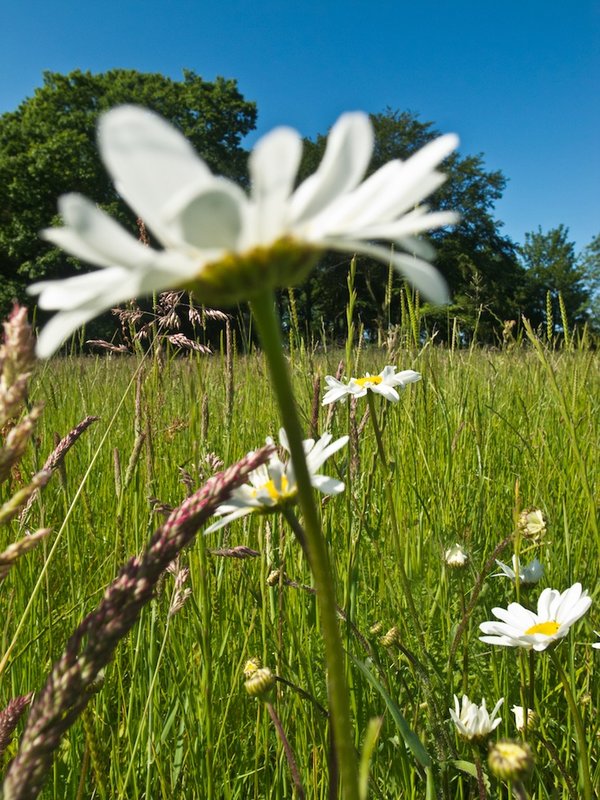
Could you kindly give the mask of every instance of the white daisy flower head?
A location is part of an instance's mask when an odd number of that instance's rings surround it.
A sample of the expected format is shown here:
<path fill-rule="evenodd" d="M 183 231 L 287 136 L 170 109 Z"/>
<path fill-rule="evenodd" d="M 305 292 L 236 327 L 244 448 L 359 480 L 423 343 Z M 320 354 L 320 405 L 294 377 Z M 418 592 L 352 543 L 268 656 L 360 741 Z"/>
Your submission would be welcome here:
<path fill-rule="evenodd" d="M 500 567 L 501 572 L 496 573 L 491 577 L 500 577 L 505 576 L 516 582 L 518 573 L 520 586 L 531 586 L 536 584 L 540 581 L 544 574 L 544 568 L 540 561 L 536 558 L 527 565 L 521 565 L 520 560 L 515 554 L 512 558 L 512 568 L 497 559 L 496 564 Z"/>
<path fill-rule="evenodd" d="M 377 375 L 372 375 L 368 373 L 363 377 L 357 378 L 351 377 L 347 384 L 330 375 L 324 377 L 329 389 L 323 398 L 322 404 L 326 405 L 339 401 L 344 401 L 349 397 L 357 398 L 365 396 L 369 390 L 394 403 L 398 402 L 400 398 L 398 389 L 402 390 L 409 384 L 421 380 L 421 374 L 413 370 L 404 370 L 396 373 L 396 366 L 387 366 Z"/>
<path fill-rule="evenodd" d="M 484 698 L 480 706 L 469 700 L 468 696 L 464 693 L 461 704 L 455 694 L 454 697 L 455 709 L 449 709 L 451 718 L 455 725 L 460 736 L 465 739 L 472 742 L 480 742 L 486 739 L 503 720 L 496 715 L 504 701 L 504 697 L 499 700 L 490 714 L 487 709 Z"/>
<path fill-rule="evenodd" d="M 491 621 L 480 624 L 480 629 L 485 635 L 479 637 L 481 641 L 491 644 L 512 647 L 520 647 L 529 650 L 543 651 L 567 635 L 571 626 L 589 610 L 592 601 L 587 592 L 583 590 L 580 583 L 576 583 L 562 593 L 557 590 L 549 588 L 543 590 L 538 600 L 537 614 L 517 603 L 511 603 L 507 609 L 495 608 L 491 610 L 499 621 Z"/>
<path fill-rule="evenodd" d="M 121 106 L 101 116 L 98 126 L 99 153 L 120 195 L 151 230 L 162 249 L 144 246 L 89 200 L 78 194 L 66 194 L 58 202 L 65 226 L 44 230 L 43 237 L 71 254 L 103 269 L 58 281 L 42 281 L 30 287 L 41 308 L 58 312 L 43 330 L 37 346 L 40 356 L 49 356 L 78 327 L 111 307 L 138 295 L 176 288 L 194 289 L 200 301 L 210 305 L 231 305 L 273 288 L 301 283 L 324 250 L 363 254 L 393 265 L 427 298 L 440 304 L 448 299 L 445 281 L 427 261 L 432 255 L 432 247 L 415 237 L 424 232 L 454 223 L 459 218 L 451 211 L 431 212 L 420 202 L 442 184 L 446 178 L 436 168 L 459 144 L 456 135 L 444 135 L 430 142 L 405 161 L 392 160 L 364 180 L 375 143 L 370 117 L 360 112 L 343 114 L 330 130 L 323 158 L 316 172 L 294 189 L 302 151 L 301 135 L 288 127 L 277 128 L 258 141 L 249 158 L 251 190 L 247 196 L 237 184 L 213 174 L 181 133 L 156 114 L 135 106 Z M 372 242 L 392 243 L 393 249 Z"/>
<path fill-rule="evenodd" d="M 266 464 L 262 465 L 249 474 L 249 482 L 233 490 L 228 501 L 216 509 L 215 515 L 222 517 L 206 529 L 205 534 L 210 533 L 241 517 L 254 513 L 268 513 L 276 511 L 286 505 L 295 503 L 298 489 L 291 459 L 283 462 L 275 452 Z M 318 471 L 328 458 L 347 444 L 349 437 L 344 436 L 332 442 L 332 434 L 326 433 L 318 440 L 308 439 L 303 442 L 305 456 L 312 486 L 324 494 L 333 495 L 341 493 L 346 486 L 343 482 L 335 478 L 319 474 Z M 285 430 L 279 429 L 279 440 L 282 447 L 289 453 L 289 446 Z M 267 436 L 266 444 L 274 445 L 273 439 Z"/>

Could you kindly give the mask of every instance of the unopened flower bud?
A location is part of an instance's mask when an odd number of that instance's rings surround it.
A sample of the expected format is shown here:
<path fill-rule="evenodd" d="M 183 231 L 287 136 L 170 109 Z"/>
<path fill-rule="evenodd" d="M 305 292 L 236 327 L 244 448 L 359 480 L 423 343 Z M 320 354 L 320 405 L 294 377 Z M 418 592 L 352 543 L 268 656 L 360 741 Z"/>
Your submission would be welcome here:
<path fill-rule="evenodd" d="M 245 682 L 245 688 L 250 696 L 265 699 L 268 694 L 274 686 L 276 681 L 275 677 L 269 668 L 263 667 L 255 670 Z"/>
<path fill-rule="evenodd" d="M 369 634 L 374 637 L 378 636 L 381 632 L 383 629 L 383 624 L 379 621 L 376 622 L 370 626 L 369 630 Z"/>
<path fill-rule="evenodd" d="M 533 769 L 534 759 L 531 749 L 527 743 L 508 740 L 499 740 L 489 751 L 488 762 L 491 772 L 501 781 L 519 781 L 525 779 Z"/>
<path fill-rule="evenodd" d="M 469 555 L 459 543 L 456 543 L 445 552 L 444 558 L 446 565 L 452 569 L 459 569 L 464 568 L 467 564 L 469 559 Z"/>
<path fill-rule="evenodd" d="M 380 644 L 384 647 L 389 647 L 399 642 L 399 631 L 397 626 L 393 626 L 393 627 L 389 629 L 387 633 L 382 636 L 380 640 Z"/>
<path fill-rule="evenodd" d="M 243 669 L 243 673 L 245 678 L 250 678 L 261 666 L 261 660 L 257 657 L 251 657 L 245 664 Z"/>

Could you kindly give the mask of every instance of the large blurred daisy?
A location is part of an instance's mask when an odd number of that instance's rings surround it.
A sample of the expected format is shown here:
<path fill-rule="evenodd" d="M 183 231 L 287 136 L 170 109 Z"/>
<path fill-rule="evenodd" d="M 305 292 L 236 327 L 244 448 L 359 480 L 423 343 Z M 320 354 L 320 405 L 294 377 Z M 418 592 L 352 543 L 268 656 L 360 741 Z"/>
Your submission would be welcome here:
<path fill-rule="evenodd" d="M 258 142 L 249 158 L 251 189 L 248 197 L 234 182 L 213 175 L 180 132 L 154 113 L 134 106 L 122 106 L 101 116 L 98 133 L 100 154 L 121 196 L 147 225 L 163 249 L 145 247 L 85 197 L 68 193 L 58 201 L 65 226 L 44 230 L 43 237 L 77 257 L 103 269 L 58 281 L 43 281 L 30 286 L 30 292 L 39 296 L 39 308 L 58 312 L 45 327 L 38 342 L 38 354 L 48 357 L 78 327 L 116 304 L 136 296 L 177 287 L 194 288 L 200 301 L 216 305 L 248 300 L 267 289 L 301 282 L 322 252 L 329 249 L 369 255 L 394 266 L 430 300 L 443 303 L 448 298 L 444 280 L 427 261 L 432 249 L 417 237 L 420 233 L 456 222 L 457 216 L 452 211 L 430 212 L 421 202 L 446 179 L 435 167 L 458 145 L 457 136 L 445 135 L 429 143 L 404 162 L 394 159 L 363 181 L 375 141 L 369 117 L 361 113 L 343 114 L 330 131 L 323 159 L 315 173 L 294 189 L 302 148 L 300 134 L 286 127 L 277 128 Z M 393 243 L 394 249 L 377 245 L 374 241 Z"/>

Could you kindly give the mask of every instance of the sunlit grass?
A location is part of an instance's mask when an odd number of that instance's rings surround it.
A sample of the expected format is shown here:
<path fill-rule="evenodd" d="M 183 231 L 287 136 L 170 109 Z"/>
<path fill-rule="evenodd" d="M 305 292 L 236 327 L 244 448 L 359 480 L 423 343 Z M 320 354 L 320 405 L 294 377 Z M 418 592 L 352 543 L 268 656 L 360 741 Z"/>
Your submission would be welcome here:
<path fill-rule="evenodd" d="M 393 463 L 392 485 L 401 535 L 400 550 L 394 543 L 372 428 L 367 423 L 358 438 L 358 452 L 350 470 L 350 450 L 340 452 L 327 465 L 348 483 L 345 494 L 321 502 L 323 524 L 337 580 L 337 598 L 349 623 L 341 622 L 346 649 L 375 675 L 431 757 L 472 760 L 472 752 L 457 739 L 448 712 L 454 693 L 493 705 L 503 695 L 502 723 L 493 736 L 519 737 L 509 707 L 521 704 L 520 683 L 529 666 L 521 654 L 480 643 L 478 625 L 517 597 L 509 579 L 487 577 L 449 668 L 449 650 L 478 576 L 494 549 L 514 531 L 520 509 L 541 508 L 549 525 L 540 547 L 521 539 L 520 553 L 527 562 L 537 555 L 545 566 L 545 578 L 528 595 L 534 603 L 544 585 L 563 590 L 578 580 L 596 596 L 599 548 L 593 503 L 582 479 L 582 463 L 589 487 L 598 487 L 600 379 L 596 354 L 584 350 L 549 352 L 545 366 L 533 349 L 448 351 L 430 344 L 418 350 L 389 352 L 367 347 L 360 354 L 360 369 L 377 374 L 387 363 L 420 371 L 424 380 L 407 388 L 396 407 L 376 397 L 388 457 Z M 264 706 L 244 693 L 242 667 L 254 655 L 279 675 L 327 706 L 322 648 L 312 593 L 268 576 L 278 568 L 295 584 L 310 585 L 310 574 L 299 547 L 278 515 L 248 517 L 196 543 L 182 558 L 190 569 L 191 597 L 175 617 L 167 617 L 174 579 L 167 575 L 158 596 L 120 647 L 85 715 L 64 738 L 43 798 L 290 798 L 294 792 L 283 750 Z M 185 473 L 198 485 L 211 474 L 211 454 L 229 464 L 277 433 L 278 417 L 262 356 L 256 353 L 235 358 L 233 406 L 228 414 L 226 357 L 115 357 L 58 359 L 40 367 L 31 396 L 47 403 L 35 447 L 21 464 L 24 471 L 34 472 L 54 445 L 54 432 L 64 435 L 89 413 L 102 417 L 68 454 L 64 488 L 55 477 L 28 515 L 27 526 L 59 528 L 73 507 L 0 682 L 0 701 L 40 687 L 68 637 L 130 554 L 138 553 L 161 520 L 154 500 L 174 506 L 186 496 Z M 358 750 L 373 716 L 385 716 L 372 756 L 371 785 L 379 797 L 425 798 L 425 770 L 406 746 L 390 709 L 359 667 L 349 667 Z M 575 733 L 559 679 L 550 660 L 540 653 L 535 660 L 538 734 L 555 752 L 531 736 L 538 763 L 530 785 L 532 798 L 569 797 L 557 759 L 577 786 L 578 766 Z M 308 797 L 327 798 L 328 725 L 316 703 L 279 682 L 273 701 L 296 757 Z M 597 602 L 556 651 L 572 681 L 585 726 L 593 779 L 600 781 L 598 760 L 600 688 L 593 630 L 600 627 Z M 52 537 L 20 563 L 1 587 L 3 651 L 8 647 L 51 547 Z M 311 354 L 299 347 L 289 355 L 298 403 L 308 428 L 315 376 L 335 373 L 343 351 Z M 417 650 L 397 569 L 401 561 L 408 576 L 422 626 L 427 656 L 424 673 L 409 658 Z M 437 784 L 442 797 L 477 797 L 475 780 L 449 764 Z M 443 564 L 444 551 L 457 541 L 470 553 L 465 571 L 451 571 Z M 432 735 L 428 709 L 434 697 L 453 753 Z M 244 544 L 261 554 L 240 561 L 211 554 L 210 549 Z M 349 405 L 334 407 L 330 429 L 335 437 L 349 432 Z M 383 647 L 370 629 L 377 622 L 384 632 L 397 625 L 399 646 Z M 15 534 L 15 525 L 0 530 L 2 546 Z M 509 543 L 499 558 L 509 563 L 514 549 Z M 358 401 L 356 425 L 368 406 Z M 551 366 L 562 401 L 548 376 Z M 320 412 L 319 431 L 331 412 Z"/>

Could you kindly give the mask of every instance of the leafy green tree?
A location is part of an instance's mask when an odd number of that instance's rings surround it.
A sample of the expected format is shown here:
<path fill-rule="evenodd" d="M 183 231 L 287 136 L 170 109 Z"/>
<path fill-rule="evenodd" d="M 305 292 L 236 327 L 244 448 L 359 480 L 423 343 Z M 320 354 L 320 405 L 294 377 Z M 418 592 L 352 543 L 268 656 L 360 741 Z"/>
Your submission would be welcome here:
<path fill-rule="evenodd" d="M 67 75 L 45 72 L 43 85 L 14 111 L 0 116 L 0 304 L 19 294 L 32 278 L 62 276 L 80 268 L 81 264 L 39 239 L 37 232 L 57 221 L 57 199 L 60 194 L 75 191 L 85 194 L 130 228 L 135 229 L 136 222 L 128 208 L 119 198 L 98 156 L 95 139 L 96 122 L 99 114 L 119 104 L 134 103 L 153 109 L 181 129 L 213 170 L 243 183 L 246 172 L 246 156 L 240 141 L 255 126 L 256 114 L 255 104 L 244 99 L 233 80 L 221 78 L 209 83 L 191 71 L 184 71 L 182 81 L 175 81 L 162 75 L 118 69 L 99 74 L 77 71 Z"/>
<path fill-rule="evenodd" d="M 505 188 L 506 180 L 500 171 L 486 169 L 483 155 L 465 156 L 453 153 L 441 167 L 449 179 L 431 198 L 430 205 L 437 209 L 453 209 L 461 214 L 461 222 L 453 228 L 434 232 L 430 236 L 437 253 L 435 263 L 448 281 L 453 299 L 450 314 L 459 316 L 467 329 L 473 329 L 479 319 L 479 335 L 491 340 L 503 319 L 518 317 L 523 300 L 524 270 L 518 261 L 514 243 L 500 231 L 502 224 L 494 215 L 494 206 Z M 392 159 L 406 159 L 439 134 L 432 122 L 422 122 L 413 112 L 388 110 L 371 116 L 375 134 L 375 144 L 370 173 Z M 342 333 L 344 308 L 340 298 L 345 296 L 348 261 L 337 256 L 325 258 L 309 280 L 308 290 L 311 300 L 307 307 L 299 302 L 299 314 L 309 317 L 309 324 L 319 326 L 321 317 L 332 323 L 338 322 Z M 356 273 L 357 308 L 368 328 L 380 316 L 387 283 L 387 268 L 361 257 L 361 269 Z M 305 177 L 315 170 L 324 152 L 327 135 L 318 135 L 314 141 L 306 141 L 300 176 Z M 448 310 L 428 308 L 429 321 L 444 333 Z"/>
<path fill-rule="evenodd" d="M 598 233 L 579 255 L 577 260 L 577 264 L 583 275 L 583 281 L 588 293 L 588 308 L 590 320 L 595 330 L 600 330 L 600 233 Z"/>
<path fill-rule="evenodd" d="M 550 295 L 554 325 L 560 327 L 561 320 L 560 296 L 564 305 L 569 324 L 581 323 L 588 319 L 589 293 L 585 285 L 585 274 L 583 269 L 578 263 L 574 243 L 570 241 L 568 228 L 562 224 L 544 233 L 539 226 L 537 231 L 525 233 L 525 244 L 518 249 L 523 265 L 527 271 L 527 306 L 526 311 L 534 324 L 538 325 L 544 322 L 546 317 L 546 298 Z"/>

